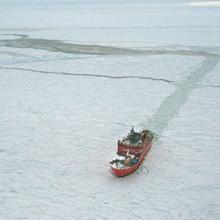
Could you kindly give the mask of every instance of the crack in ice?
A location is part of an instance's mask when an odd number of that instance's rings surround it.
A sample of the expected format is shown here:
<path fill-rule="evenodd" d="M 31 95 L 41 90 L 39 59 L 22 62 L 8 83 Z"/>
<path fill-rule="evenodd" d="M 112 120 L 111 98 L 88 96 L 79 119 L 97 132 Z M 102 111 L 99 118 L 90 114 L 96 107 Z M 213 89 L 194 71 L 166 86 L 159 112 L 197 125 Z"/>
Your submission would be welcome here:
<path fill-rule="evenodd" d="M 197 56 L 219 56 L 219 54 L 198 48 L 193 47 L 187 48 L 177 47 L 177 46 L 169 48 L 165 47 L 157 47 L 151 48 L 151 47 L 143 49 L 125 48 L 116 47 L 112 46 L 92 45 L 81 44 L 71 43 L 67 43 L 60 40 L 42 39 L 29 38 L 28 35 L 23 35 L 15 34 L 12 36 L 20 36 L 20 38 L 14 39 L 6 39 L 0 40 L 1 46 L 17 48 L 26 48 L 37 49 L 55 52 L 59 52 L 71 54 L 76 54 L 99 55 L 155 55 L 162 55 L 167 54 L 174 55 Z"/>
<path fill-rule="evenodd" d="M 206 85 L 207 87 L 212 88 L 220 88 L 220 86 L 218 85 Z"/>
<path fill-rule="evenodd" d="M 0 66 L 1 69 L 7 69 L 16 70 L 27 71 L 41 73 L 47 74 L 60 75 L 72 76 L 81 77 L 94 77 L 101 78 L 118 79 L 139 79 L 148 80 L 159 81 L 167 83 L 170 83 L 175 82 L 170 80 L 159 78 L 148 77 L 140 76 L 134 76 L 130 75 L 124 76 L 115 76 L 99 74 L 79 74 L 67 72 L 58 72 L 50 71 L 38 70 L 26 68 L 8 67 Z"/>

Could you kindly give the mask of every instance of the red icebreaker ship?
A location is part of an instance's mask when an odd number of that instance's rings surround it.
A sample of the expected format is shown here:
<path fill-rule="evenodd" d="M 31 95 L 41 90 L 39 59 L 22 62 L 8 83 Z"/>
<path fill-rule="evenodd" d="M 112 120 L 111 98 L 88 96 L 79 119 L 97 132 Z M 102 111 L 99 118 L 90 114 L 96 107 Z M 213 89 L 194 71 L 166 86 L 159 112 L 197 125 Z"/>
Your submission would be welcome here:
<path fill-rule="evenodd" d="M 133 128 L 133 126 L 129 134 L 121 141 L 119 140 L 118 142 L 117 157 L 113 160 L 110 162 L 112 170 L 112 171 L 116 176 L 121 177 L 125 176 L 133 172 L 138 169 L 152 145 L 153 135 L 150 131 L 146 130 L 144 130 L 140 132 L 135 132 Z"/>

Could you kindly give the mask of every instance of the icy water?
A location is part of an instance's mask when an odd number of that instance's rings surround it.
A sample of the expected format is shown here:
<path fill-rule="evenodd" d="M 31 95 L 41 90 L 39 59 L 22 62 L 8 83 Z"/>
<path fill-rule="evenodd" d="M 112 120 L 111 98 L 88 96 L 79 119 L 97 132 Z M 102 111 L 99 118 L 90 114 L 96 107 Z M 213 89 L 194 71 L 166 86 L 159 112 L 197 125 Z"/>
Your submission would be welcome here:
<path fill-rule="evenodd" d="M 0 164 L 0 219 L 52 219 L 108 220 L 117 219 L 153 219 L 157 220 L 174 219 L 206 219 L 216 220 L 220 218 L 220 136 L 220 98 L 220 6 L 219 2 L 165 1 L 117 1 L 113 0 L 69 1 L 36 0 L 32 1 L 0 1 Z M 127 134 L 133 124 L 137 130 L 149 128 L 157 134 L 157 140 L 154 144 L 144 163 L 137 172 L 124 178 L 116 178 L 111 174 L 108 162 L 115 154 L 117 140 Z"/>

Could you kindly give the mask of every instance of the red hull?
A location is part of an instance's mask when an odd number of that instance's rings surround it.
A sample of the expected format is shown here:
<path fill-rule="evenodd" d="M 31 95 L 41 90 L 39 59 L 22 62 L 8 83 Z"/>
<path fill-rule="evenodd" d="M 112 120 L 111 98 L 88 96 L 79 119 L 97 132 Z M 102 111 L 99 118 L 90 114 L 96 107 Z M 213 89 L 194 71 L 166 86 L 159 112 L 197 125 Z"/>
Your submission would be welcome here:
<path fill-rule="evenodd" d="M 142 149 L 140 148 L 134 147 L 130 147 L 122 145 L 118 145 L 118 153 L 125 154 L 128 150 L 129 148 L 129 152 L 132 154 L 136 154 L 134 155 L 140 154 L 139 159 L 137 163 L 131 166 L 129 166 L 122 168 L 118 168 L 111 166 L 112 170 L 112 171 L 116 176 L 121 177 L 128 175 L 132 173 L 137 170 L 143 161 L 145 157 L 150 149 L 152 145 L 152 142 L 148 142 L 150 143 L 146 143 L 144 147 Z"/>

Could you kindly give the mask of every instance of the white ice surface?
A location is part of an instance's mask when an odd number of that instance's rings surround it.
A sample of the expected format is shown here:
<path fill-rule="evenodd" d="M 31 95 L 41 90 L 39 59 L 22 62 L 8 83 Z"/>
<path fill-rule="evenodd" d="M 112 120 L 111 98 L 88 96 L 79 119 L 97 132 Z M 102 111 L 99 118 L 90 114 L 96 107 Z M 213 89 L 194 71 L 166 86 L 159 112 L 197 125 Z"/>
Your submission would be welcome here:
<path fill-rule="evenodd" d="M 0 0 L 0 158 L 0 220 L 38 219 L 53 220 L 70 220 L 74 219 L 91 220 L 138 219 L 169 220 L 177 219 L 198 220 L 217 220 L 220 216 L 220 146 L 220 101 L 219 97 L 220 81 L 219 73 L 220 69 L 219 47 L 220 7 L 191 7 L 188 1 L 149 3 L 145 1 L 119 1 L 119 5 L 112 1 L 78 1 L 52 4 L 50 0 L 44 1 L 35 1 L 31 4 L 23 0 L 20 5 L 11 1 L 5 2 Z M 144 163 L 137 172 L 125 178 L 116 178 L 111 174 L 108 162 L 115 156 L 117 140 L 126 135 L 132 124 L 137 129 L 150 127 L 158 134 L 157 139 Z M 69 53 L 61 50 L 65 43 L 89 45 L 95 50 L 104 51 L 102 45 L 115 46 L 114 54 L 108 55 Z M 54 44 L 60 51 L 54 52 L 38 39 L 59 40 L 63 41 Z M 7 40 L 19 39 L 26 36 L 37 40 L 24 41 L 25 48 L 18 48 L 19 42 L 15 40 L 7 47 Z M 128 49 L 128 54 L 117 54 L 120 48 Z M 141 55 L 133 53 L 135 49 L 147 52 Z"/>

